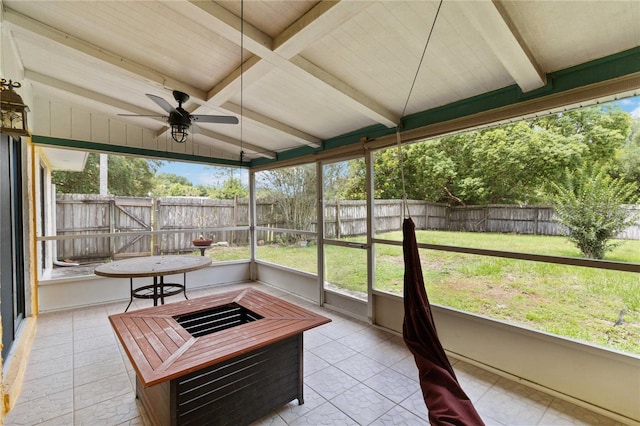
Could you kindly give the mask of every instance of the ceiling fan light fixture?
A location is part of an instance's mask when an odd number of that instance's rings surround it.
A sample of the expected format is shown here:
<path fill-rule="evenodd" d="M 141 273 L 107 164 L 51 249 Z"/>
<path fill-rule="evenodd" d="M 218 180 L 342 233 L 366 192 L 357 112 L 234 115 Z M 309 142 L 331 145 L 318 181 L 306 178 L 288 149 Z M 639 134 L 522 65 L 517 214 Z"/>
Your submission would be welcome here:
<path fill-rule="evenodd" d="M 183 143 L 187 141 L 189 125 L 179 123 L 171 125 L 171 135 L 174 141 L 178 143 Z"/>

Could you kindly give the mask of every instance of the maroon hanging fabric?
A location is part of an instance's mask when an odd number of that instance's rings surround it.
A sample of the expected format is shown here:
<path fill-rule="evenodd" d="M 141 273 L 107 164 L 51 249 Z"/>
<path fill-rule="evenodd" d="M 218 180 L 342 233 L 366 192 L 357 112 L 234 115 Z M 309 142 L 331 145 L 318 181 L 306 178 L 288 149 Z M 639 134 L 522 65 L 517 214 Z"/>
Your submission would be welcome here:
<path fill-rule="evenodd" d="M 428 409 L 429 420 L 432 425 L 484 425 L 474 406 L 460 386 L 450 363 L 438 338 L 425 288 L 415 233 L 415 225 L 410 217 L 403 222 L 403 247 L 405 268 L 404 283 L 404 305 L 405 313 L 403 325 L 403 337 L 407 346 L 414 356 L 419 372 L 419 378 L 425 402 Z"/>

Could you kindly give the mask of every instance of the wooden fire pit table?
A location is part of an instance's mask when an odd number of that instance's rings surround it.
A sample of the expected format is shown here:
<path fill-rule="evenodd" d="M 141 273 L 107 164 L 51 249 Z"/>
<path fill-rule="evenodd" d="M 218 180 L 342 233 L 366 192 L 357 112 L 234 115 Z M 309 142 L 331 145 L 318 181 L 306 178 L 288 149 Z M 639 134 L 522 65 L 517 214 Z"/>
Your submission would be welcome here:
<path fill-rule="evenodd" d="M 248 424 L 296 398 L 303 404 L 303 331 L 328 323 L 330 319 L 275 297 L 253 289 L 246 289 L 109 316 L 110 321 L 136 372 L 136 393 L 153 423 L 159 425 L 237 425 Z"/>

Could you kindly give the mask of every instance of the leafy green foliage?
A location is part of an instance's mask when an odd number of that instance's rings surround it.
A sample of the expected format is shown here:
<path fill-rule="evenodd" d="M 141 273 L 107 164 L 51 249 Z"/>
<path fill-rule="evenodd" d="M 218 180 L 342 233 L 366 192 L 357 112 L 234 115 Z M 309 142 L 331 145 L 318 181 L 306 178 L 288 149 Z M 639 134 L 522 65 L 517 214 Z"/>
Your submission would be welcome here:
<path fill-rule="evenodd" d="M 185 177 L 169 173 L 158 173 L 155 177 L 153 192 L 153 196 L 206 196 L 206 188 L 194 187 L 192 183 Z"/>
<path fill-rule="evenodd" d="M 215 188 L 209 192 L 209 198 L 222 199 L 247 198 L 249 194 L 248 193 L 248 189 L 244 186 L 239 178 L 231 177 L 226 180 L 220 188 Z"/>
<path fill-rule="evenodd" d="M 85 163 L 83 172 L 61 171 L 52 171 L 52 183 L 56 185 L 57 192 L 62 193 L 98 194 L 100 189 L 99 184 L 100 175 L 99 164 L 99 154 L 89 154 Z"/>
<path fill-rule="evenodd" d="M 135 157 L 108 155 L 108 190 L 110 194 L 121 196 L 146 196 L 152 191 L 155 171 L 162 162 L 157 160 L 148 160 Z M 56 186 L 59 193 L 99 193 L 100 185 L 99 154 L 92 153 L 88 155 L 84 170 L 80 172 L 58 171 L 52 172 L 52 181 Z"/>
<path fill-rule="evenodd" d="M 305 165 L 271 170 L 258 173 L 256 178 L 259 186 L 258 198 L 271 200 L 275 206 L 275 210 L 271 213 L 271 217 L 261 217 L 262 222 L 278 223 L 280 227 L 302 230 L 309 230 L 312 222 L 316 216 L 316 176 L 314 163 Z"/>
<path fill-rule="evenodd" d="M 559 221 L 566 227 L 569 240 L 588 258 L 603 259 L 606 252 L 612 249 L 616 244 L 611 241 L 627 227 L 634 223 L 637 217 L 630 215 L 624 204 L 637 204 L 640 200 L 637 194 L 638 188 L 636 184 L 612 178 L 607 174 L 605 167 L 585 167 L 574 171 L 566 170 L 565 177 L 561 184 L 553 182 L 549 184 L 552 203 Z"/>
<path fill-rule="evenodd" d="M 636 156 L 633 145 L 628 144 L 632 121 L 629 114 L 613 106 L 598 106 L 472 132 L 416 143 L 402 148 L 407 198 L 466 205 L 481 204 L 530 204 L 543 201 L 545 182 L 561 179 L 566 168 L 576 168 L 584 162 L 592 163 L 597 161 L 603 164 L 618 164 L 624 157 L 626 166 L 617 169 L 628 181 L 633 180 L 632 173 L 640 172 L 640 157 Z M 394 147 L 374 153 L 374 194 L 377 199 L 397 199 L 403 196 L 398 149 Z M 354 162 L 350 179 L 344 187 L 344 199 L 363 199 L 365 185 L 364 162 Z"/>
<path fill-rule="evenodd" d="M 631 130 L 628 140 L 622 148 L 620 148 L 616 154 L 616 161 L 610 165 L 609 173 L 614 177 L 621 178 L 628 182 L 635 182 L 640 184 L 640 116 L 632 121 Z M 639 192 L 640 194 L 640 185 Z"/>

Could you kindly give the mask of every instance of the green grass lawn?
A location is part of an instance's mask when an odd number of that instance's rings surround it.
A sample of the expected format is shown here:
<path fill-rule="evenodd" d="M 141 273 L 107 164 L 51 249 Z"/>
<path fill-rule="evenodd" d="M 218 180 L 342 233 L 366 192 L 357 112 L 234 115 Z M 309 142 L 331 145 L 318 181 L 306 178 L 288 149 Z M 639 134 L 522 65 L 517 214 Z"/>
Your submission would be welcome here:
<path fill-rule="evenodd" d="M 428 250 L 421 250 L 421 259 L 426 288 L 431 302 L 548 332 L 640 355 L 640 274 L 596 269 Z M 581 257 L 579 251 L 563 237 L 469 233 L 434 231 L 416 231 L 418 242 L 563 256 Z M 330 271 L 329 281 L 349 291 L 366 293 L 366 274 L 363 275 L 363 251 L 333 246 L 326 256 Z M 402 295 L 404 265 L 401 247 L 376 244 L 376 289 Z M 317 270 L 316 247 L 266 245 L 259 248 L 258 258 L 313 273 Z M 640 241 L 623 241 L 621 245 L 607 255 L 606 260 L 640 263 Z M 402 240 L 400 231 L 377 236 L 384 239 Z M 622 309 L 624 323 L 614 326 Z M 220 254 L 210 253 L 215 260 L 227 260 Z M 248 254 L 246 248 L 229 248 L 220 251 L 244 250 Z"/>

